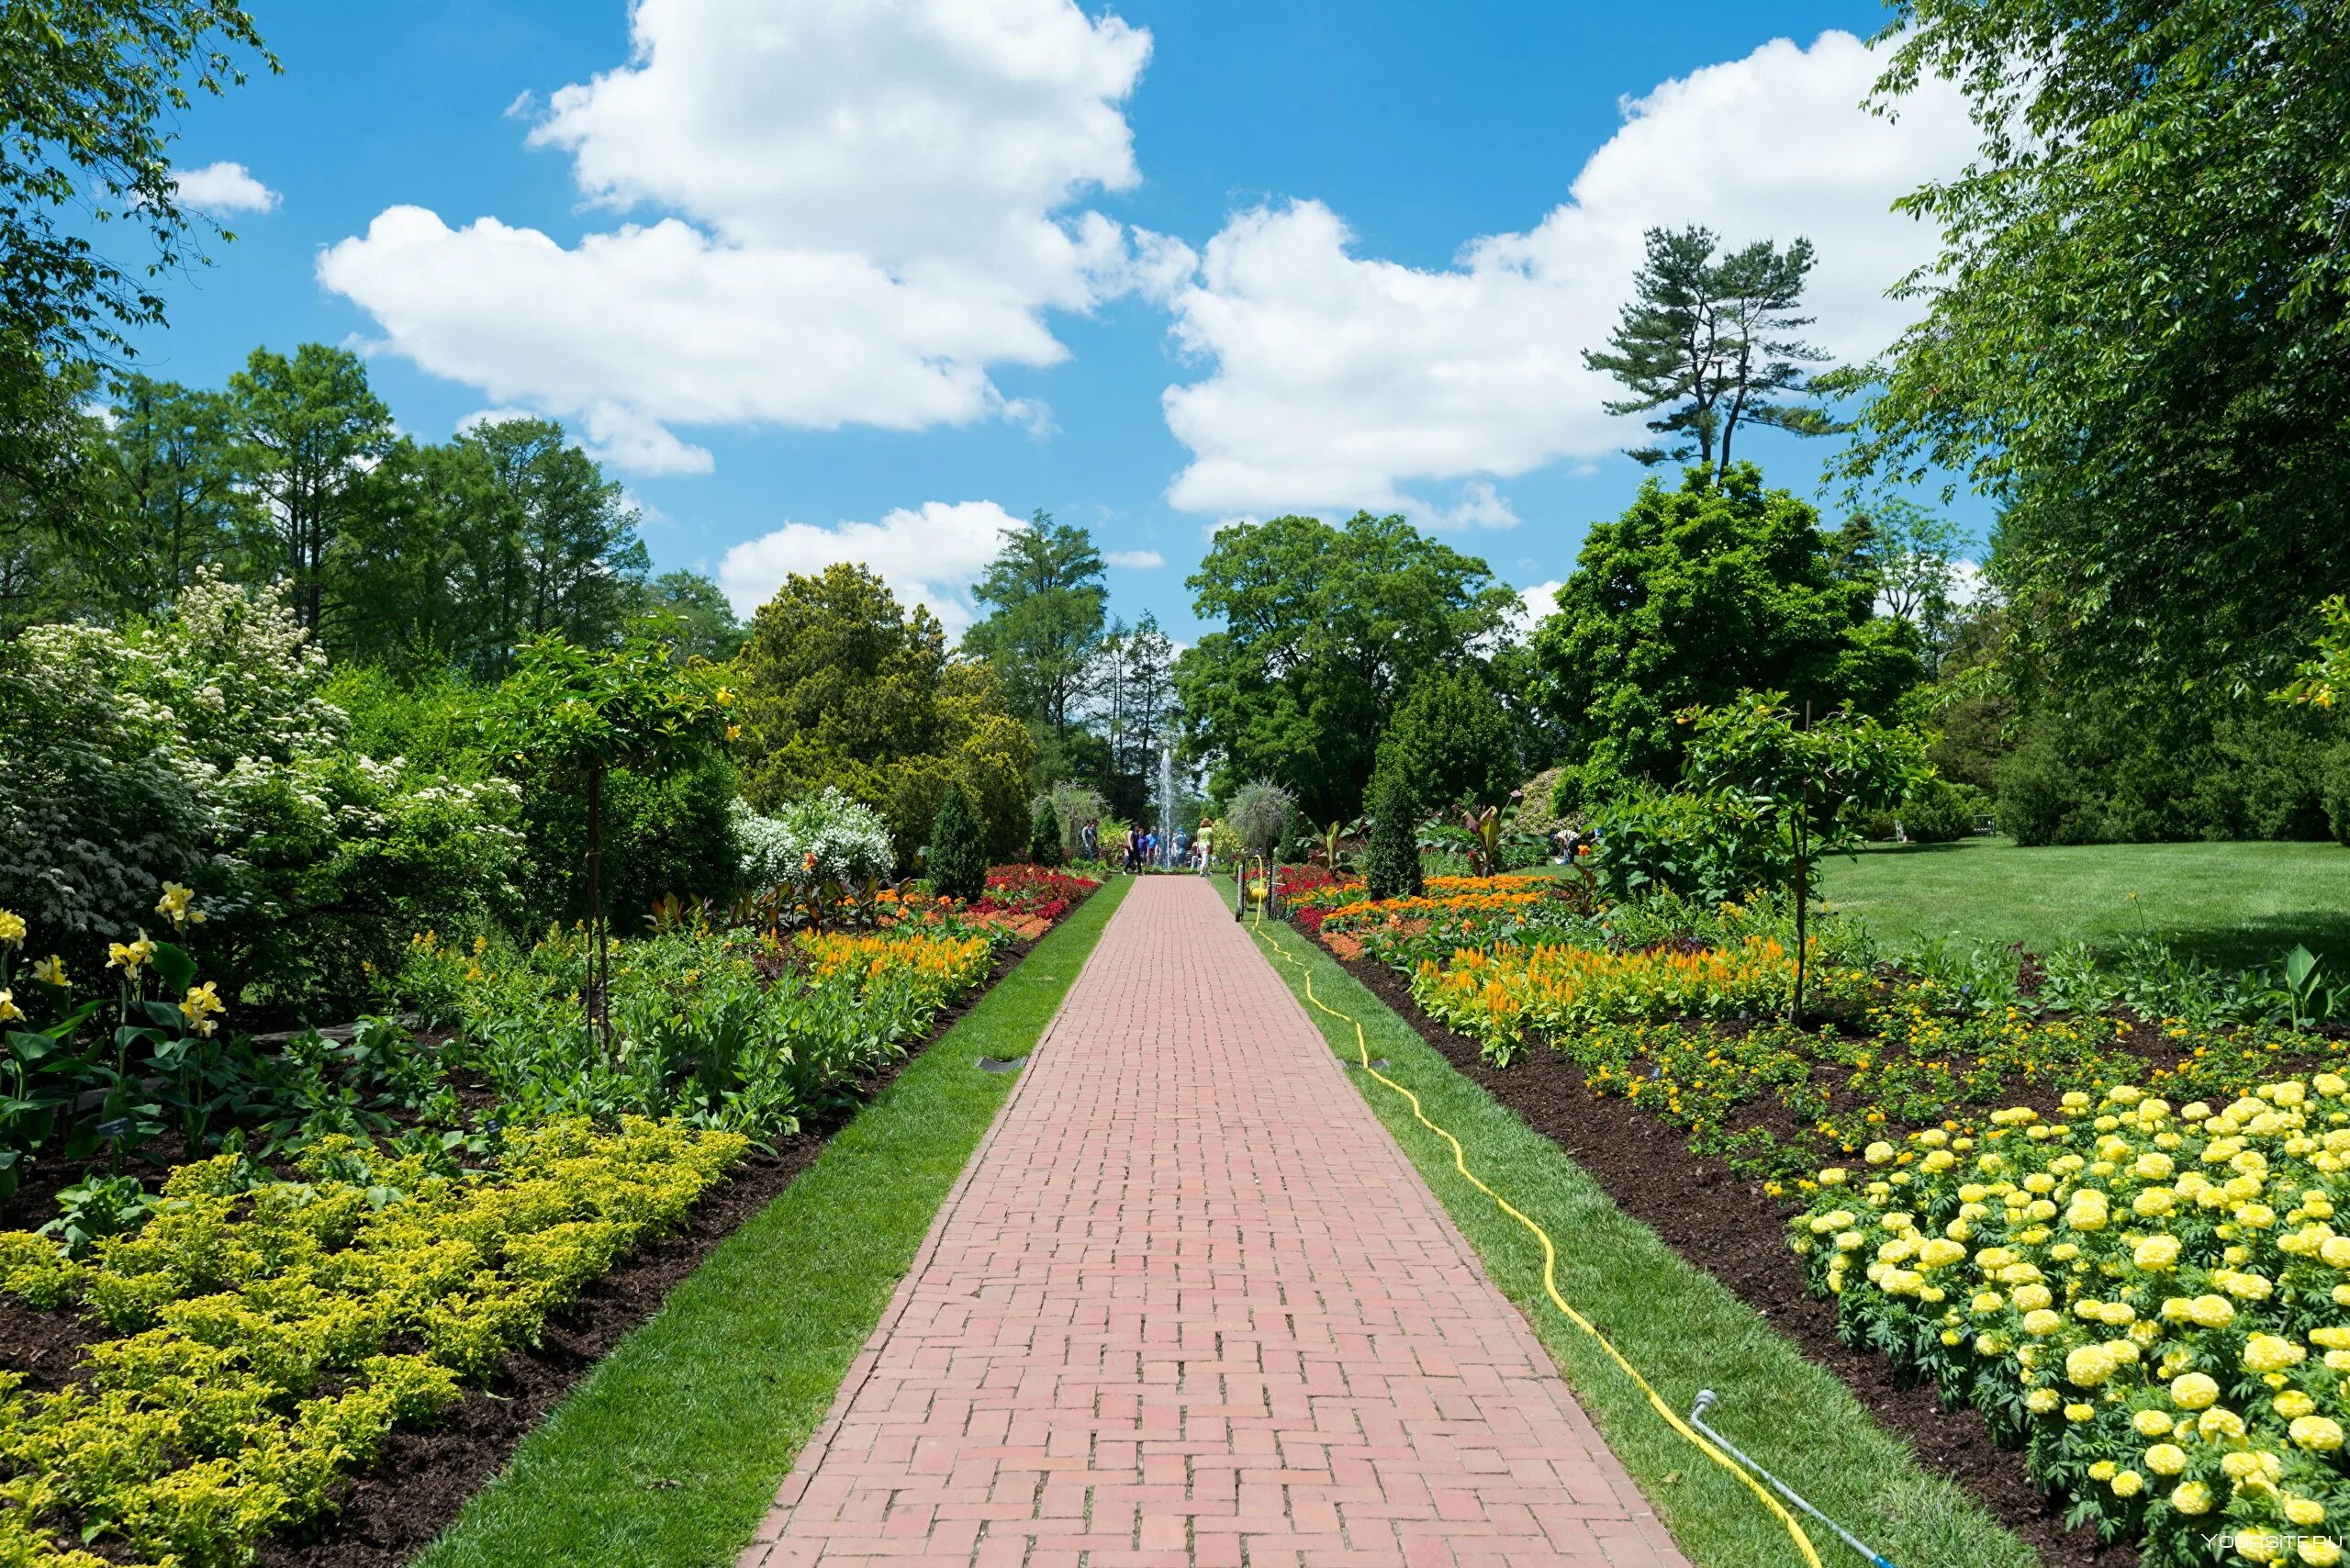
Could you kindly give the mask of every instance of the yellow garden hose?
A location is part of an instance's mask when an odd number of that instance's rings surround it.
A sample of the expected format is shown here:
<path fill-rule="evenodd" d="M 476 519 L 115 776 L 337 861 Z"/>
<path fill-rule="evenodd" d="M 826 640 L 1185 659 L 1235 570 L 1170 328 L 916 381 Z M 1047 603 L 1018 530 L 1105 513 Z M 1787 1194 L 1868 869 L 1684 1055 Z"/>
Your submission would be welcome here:
<path fill-rule="evenodd" d="M 1278 940 L 1267 931 L 1260 906 L 1255 928 L 1257 935 L 1276 957 L 1301 971 L 1305 999 L 1320 1011 L 1354 1027 L 1360 1068 L 1368 1076 L 1408 1100 L 1416 1119 L 1449 1144 L 1457 1172 L 1534 1236 L 1542 1246 L 1544 1291 L 1556 1310 L 1594 1339 L 1637 1386 L 1671 1428 L 1723 1469 L 1739 1478 L 1784 1524 L 1809 1568 L 1822 1568 L 1821 1561 L 1800 1523 L 1755 1477 L 1696 1431 L 1672 1408 L 1617 1347 L 1562 1295 L 1555 1278 L 1557 1248 L 1545 1228 L 1486 1184 L 1467 1166 L 1461 1143 L 1451 1132 L 1429 1119 L 1416 1093 L 1372 1068 L 1363 1026 L 1359 1019 L 1323 1002 L 1314 991 L 1311 966 L 1288 953 Z"/>

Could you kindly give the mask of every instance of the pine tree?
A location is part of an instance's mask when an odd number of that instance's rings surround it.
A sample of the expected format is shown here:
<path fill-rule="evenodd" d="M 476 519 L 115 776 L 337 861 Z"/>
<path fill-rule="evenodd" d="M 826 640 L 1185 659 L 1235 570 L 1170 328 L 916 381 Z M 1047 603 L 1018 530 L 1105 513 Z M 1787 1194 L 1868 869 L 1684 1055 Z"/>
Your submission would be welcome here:
<path fill-rule="evenodd" d="M 1424 887 L 1416 840 L 1416 807 L 1406 786 L 1401 780 L 1390 779 L 1377 798 L 1372 817 L 1372 829 L 1366 857 L 1366 875 L 1371 895 L 1375 900 L 1421 896 Z"/>
<path fill-rule="evenodd" d="M 981 844 L 979 821 L 961 785 L 951 782 L 946 790 L 925 853 L 926 872 L 932 887 L 941 894 L 966 901 L 977 900 L 984 892 L 988 861 Z"/>

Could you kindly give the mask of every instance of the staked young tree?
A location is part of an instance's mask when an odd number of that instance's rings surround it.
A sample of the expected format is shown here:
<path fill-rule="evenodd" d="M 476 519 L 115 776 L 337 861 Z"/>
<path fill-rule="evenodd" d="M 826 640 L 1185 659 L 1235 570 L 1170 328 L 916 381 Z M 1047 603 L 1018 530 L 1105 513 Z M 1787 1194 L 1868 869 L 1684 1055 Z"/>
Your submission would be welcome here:
<path fill-rule="evenodd" d="M 1729 473 L 1735 437 L 1742 424 L 1775 428 L 1804 435 L 1827 434 L 1842 428 L 1811 400 L 1817 394 L 1807 366 L 1822 363 L 1826 353 L 1795 335 L 1813 319 L 1797 313 L 1815 252 L 1808 240 L 1798 238 L 1784 250 L 1764 240 L 1717 257 L 1718 239 L 1709 229 L 1692 225 L 1678 231 L 1652 228 L 1646 236 L 1646 260 L 1605 351 L 1584 351 L 1585 364 L 1621 382 L 1632 396 L 1605 404 L 1610 414 L 1658 413 L 1646 424 L 1666 441 L 1628 454 L 1645 465 L 1696 461 L 1718 476 Z"/>

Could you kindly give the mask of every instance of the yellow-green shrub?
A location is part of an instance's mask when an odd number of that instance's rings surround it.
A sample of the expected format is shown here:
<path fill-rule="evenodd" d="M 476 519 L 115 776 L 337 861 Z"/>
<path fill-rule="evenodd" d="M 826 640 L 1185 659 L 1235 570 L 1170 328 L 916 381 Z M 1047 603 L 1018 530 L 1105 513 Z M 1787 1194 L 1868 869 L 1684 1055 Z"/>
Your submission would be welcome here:
<path fill-rule="evenodd" d="M 58 1532 L 118 1540 L 149 1559 L 191 1568 L 246 1562 L 260 1537 L 318 1514 L 336 1476 L 368 1462 L 386 1434 L 453 1405 L 461 1378 L 485 1375 L 632 1246 L 672 1226 L 747 1147 L 742 1136 L 632 1118 L 609 1135 L 576 1120 L 508 1130 L 498 1170 L 458 1177 L 434 1172 L 421 1156 L 379 1160 L 346 1139 L 325 1140 L 304 1155 L 305 1181 L 267 1183 L 243 1193 L 233 1155 L 181 1168 L 164 1186 L 164 1203 L 140 1233 L 102 1242 L 83 1264 L 37 1236 L 0 1234 L 0 1286 L 43 1308 L 75 1301 L 123 1337 L 90 1347 L 82 1385 L 42 1396 L 0 1373 L 0 1567 L 81 1568 L 89 1560 L 53 1544 Z"/>

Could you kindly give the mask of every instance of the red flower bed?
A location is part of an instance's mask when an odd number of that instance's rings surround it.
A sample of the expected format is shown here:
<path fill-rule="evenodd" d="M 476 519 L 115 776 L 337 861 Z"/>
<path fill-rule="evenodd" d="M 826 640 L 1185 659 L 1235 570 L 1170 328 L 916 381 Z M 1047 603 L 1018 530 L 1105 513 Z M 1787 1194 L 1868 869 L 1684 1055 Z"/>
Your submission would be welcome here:
<path fill-rule="evenodd" d="M 1002 911 L 1040 916 L 1048 922 L 1057 922 L 1074 903 L 1099 886 L 1099 882 L 1046 868 L 1030 865 L 1011 865 L 990 868 L 982 898 L 970 907 L 977 912 Z"/>

